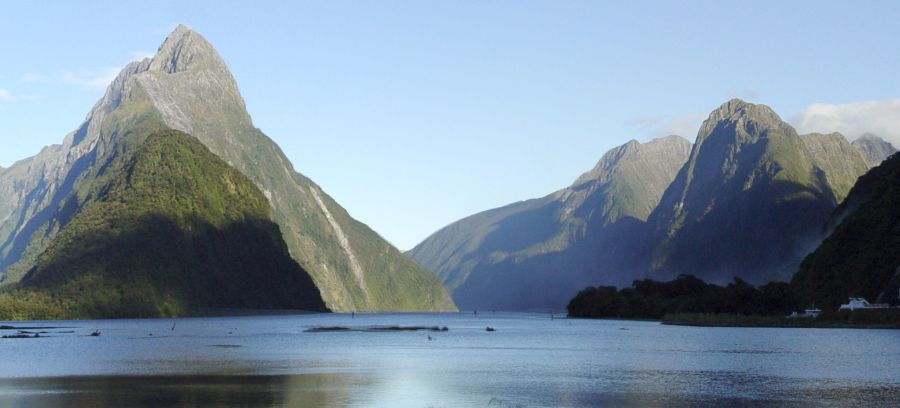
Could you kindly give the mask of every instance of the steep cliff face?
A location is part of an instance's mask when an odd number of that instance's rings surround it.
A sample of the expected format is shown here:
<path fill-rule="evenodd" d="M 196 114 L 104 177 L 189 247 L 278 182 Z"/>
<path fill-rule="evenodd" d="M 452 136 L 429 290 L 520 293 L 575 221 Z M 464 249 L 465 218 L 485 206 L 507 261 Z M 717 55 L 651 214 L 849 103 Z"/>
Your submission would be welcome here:
<path fill-rule="evenodd" d="M 823 309 L 834 309 L 851 297 L 864 297 L 871 301 L 897 304 L 900 300 L 897 296 L 900 289 L 900 155 L 895 154 L 861 177 L 846 199 L 833 213 L 830 224 L 834 225 L 833 232 L 815 251 L 805 258 L 791 283 L 807 303 L 814 304 Z"/>
<path fill-rule="evenodd" d="M 650 278 L 667 280 L 682 274 L 693 274 L 709 282 L 724 283 L 737 276 L 754 283 L 789 279 L 801 259 L 817 245 L 825 221 L 866 167 L 864 158 L 839 135 L 800 135 L 769 108 L 734 99 L 717 108 L 702 125 L 689 159 L 663 197 L 650 219 L 654 227 L 656 245 L 649 270 Z"/>
<path fill-rule="evenodd" d="M 198 139 L 214 154 L 249 177 L 267 198 L 293 258 L 311 274 L 329 308 L 339 311 L 362 310 L 454 310 L 455 306 L 440 282 L 426 270 L 406 257 L 365 225 L 355 220 L 317 185 L 297 172 L 277 145 L 253 125 L 232 75 L 213 47 L 200 35 L 180 25 L 164 42 L 155 56 L 126 66 L 88 116 L 84 124 L 67 137 L 63 145 L 49 148 L 34 158 L 18 163 L 0 176 L 0 191 L 9 192 L 9 198 L 0 201 L 0 230 L 2 268 L 8 273 L 7 281 L 14 281 L 32 266 L 36 257 L 62 226 L 48 221 L 70 195 L 77 193 L 74 188 L 96 164 L 95 158 L 103 155 L 113 139 L 139 117 L 152 116 L 169 128 L 185 132 Z"/>
<path fill-rule="evenodd" d="M 687 158 L 690 148 L 689 142 L 677 136 L 670 136 L 643 144 L 631 141 L 606 153 L 592 170 L 579 177 L 572 185 L 547 196 L 480 213 L 454 223 L 429 237 L 410 252 L 411 256 L 433 270 L 448 285 L 460 307 L 471 309 L 561 309 L 575 291 L 587 285 L 599 282 L 623 284 L 638 276 L 639 238 L 646 218 L 655 207 L 663 192 Z"/>

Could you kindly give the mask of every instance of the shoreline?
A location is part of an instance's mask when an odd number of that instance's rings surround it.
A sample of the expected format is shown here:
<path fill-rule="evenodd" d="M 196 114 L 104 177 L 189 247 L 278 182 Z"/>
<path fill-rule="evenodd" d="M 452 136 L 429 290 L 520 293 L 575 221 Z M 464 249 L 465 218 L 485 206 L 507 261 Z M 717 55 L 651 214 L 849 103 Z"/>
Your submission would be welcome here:
<path fill-rule="evenodd" d="M 664 325 L 702 327 L 768 328 L 810 328 L 833 329 L 900 329 L 900 319 L 898 313 L 877 313 L 875 314 L 850 314 L 821 316 L 817 318 L 792 318 L 781 316 L 755 316 L 708 314 L 676 314 L 664 316 L 659 322 Z"/>
<path fill-rule="evenodd" d="M 754 328 L 807 328 L 830 329 L 867 329 L 896 330 L 900 329 L 900 312 L 894 315 L 888 313 L 831 315 L 817 318 L 789 318 L 785 316 L 765 316 L 753 315 L 749 316 L 726 314 L 706 314 L 696 313 L 668 314 L 661 318 L 636 318 L 567 316 L 566 319 L 654 322 L 668 326 L 707 327 Z"/>

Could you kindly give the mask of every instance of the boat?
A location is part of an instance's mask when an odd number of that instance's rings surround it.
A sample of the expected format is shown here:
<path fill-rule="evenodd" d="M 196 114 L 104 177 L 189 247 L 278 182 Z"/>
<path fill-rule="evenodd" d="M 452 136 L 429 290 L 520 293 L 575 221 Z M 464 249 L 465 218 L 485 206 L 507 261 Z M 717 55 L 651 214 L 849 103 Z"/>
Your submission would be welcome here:
<path fill-rule="evenodd" d="M 866 299 L 862 298 L 849 298 L 849 302 L 847 304 L 843 304 L 839 307 L 839 311 L 849 310 L 850 311 L 858 310 L 879 309 L 888 309 L 890 305 L 886 304 L 873 304 L 869 303 Z"/>

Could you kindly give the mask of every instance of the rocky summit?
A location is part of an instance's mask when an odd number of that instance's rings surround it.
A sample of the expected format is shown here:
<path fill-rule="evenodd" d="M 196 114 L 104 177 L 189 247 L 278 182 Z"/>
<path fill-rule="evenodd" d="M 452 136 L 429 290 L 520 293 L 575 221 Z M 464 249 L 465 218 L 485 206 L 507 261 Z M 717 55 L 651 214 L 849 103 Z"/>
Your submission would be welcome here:
<path fill-rule="evenodd" d="M 455 306 L 446 290 L 437 278 L 388 243 L 364 224 L 354 219 L 315 183 L 297 172 L 277 145 L 253 125 L 235 81 L 227 66 L 212 46 L 199 34 L 181 25 L 169 35 L 153 57 L 128 64 L 109 86 L 104 96 L 88 114 L 86 120 L 59 145 L 47 147 L 36 156 L 21 161 L 0 173 L 0 269 L 4 274 L 4 285 L 18 282 L 35 264 L 40 255 L 71 218 L 58 216 L 82 205 L 90 199 L 87 187 L 111 149 L 129 148 L 118 141 L 126 134 L 149 122 L 191 135 L 223 161 L 248 177 L 266 198 L 292 258 L 310 274 L 329 309 L 337 311 L 455 310 Z"/>
<path fill-rule="evenodd" d="M 876 167 L 889 157 L 898 151 L 894 146 L 882 138 L 876 135 L 867 132 L 857 139 L 853 141 L 853 145 L 862 152 L 868 163 L 869 167 Z"/>

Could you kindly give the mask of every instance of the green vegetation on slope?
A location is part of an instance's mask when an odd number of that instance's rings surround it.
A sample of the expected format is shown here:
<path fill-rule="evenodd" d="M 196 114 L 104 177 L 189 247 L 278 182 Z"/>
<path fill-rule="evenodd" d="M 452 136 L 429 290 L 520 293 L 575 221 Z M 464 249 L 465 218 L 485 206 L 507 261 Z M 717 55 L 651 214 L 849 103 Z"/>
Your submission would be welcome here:
<path fill-rule="evenodd" d="M 806 257 L 792 281 L 804 300 L 825 307 L 831 308 L 847 301 L 848 297 L 863 297 L 873 301 L 897 304 L 900 287 L 900 155 L 896 154 L 860 178 L 844 202 L 834 213 L 835 230 L 820 246 L 817 250 Z"/>
<path fill-rule="evenodd" d="M 298 173 L 276 143 L 253 125 L 231 73 L 216 51 L 200 34 L 180 25 L 166 40 L 144 71 L 137 73 L 133 84 L 135 89 L 143 89 L 152 108 L 158 111 L 168 127 L 183 130 L 197 138 L 215 154 L 246 175 L 263 190 L 270 202 L 275 222 L 279 225 L 292 256 L 312 276 L 329 308 L 338 311 L 416 311 L 451 311 L 456 309 L 446 289 L 431 273 L 407 257 L 369 228 L 354 219 L 311 180 Z"/>
<path fill-rule="evenodd" d="M 0 313 L 4 318 L 27 319 L 172 316 L 183 315 L 202 308 L 236 308 L 325 310 L 317 289 L 307 273 L 291 259 L 277 225 L 271 221 L 268 201 L 250 180 L 215 156 L 194 138 L 180 132 L 168 130 L 147 135 L 144 131 L 120 135 L 122 143 L 112 149 L 111 158 L 90 186 L 87 199 L 51 242 L 22 281 L 0 294 Z"/>

